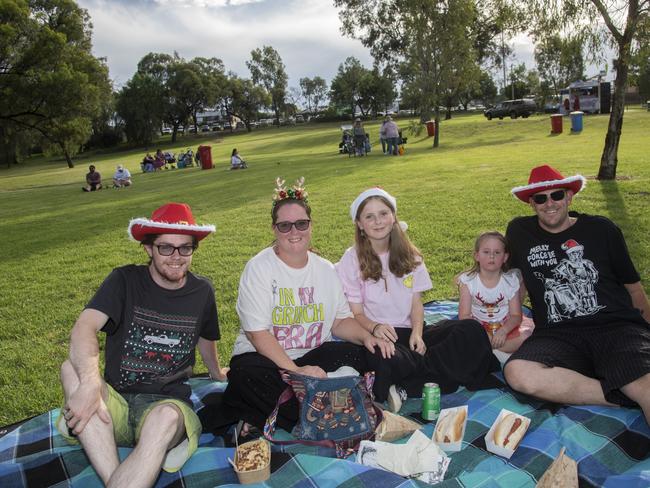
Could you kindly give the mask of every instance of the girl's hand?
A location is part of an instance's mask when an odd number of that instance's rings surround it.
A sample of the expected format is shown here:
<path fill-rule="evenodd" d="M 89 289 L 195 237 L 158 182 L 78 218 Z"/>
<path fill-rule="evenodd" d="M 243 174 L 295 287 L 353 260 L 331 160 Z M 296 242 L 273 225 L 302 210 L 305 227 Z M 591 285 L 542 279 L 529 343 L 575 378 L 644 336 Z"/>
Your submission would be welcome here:
<path fill-rule="evenodd" d="M 491 344 L 493 349 L 498 349 L 502 347 L 505 343 L 506 341 L 507 334 L 503 328 L 499 328 L 492 336 L 491 340 Z"/>
<path fill-rule="evenodd" d="M 387 324 L 379 324 L 374 327 L 374 331 L 372 333 L 373 336 L 378 339 L 382 339 L 394 343 L 397 341 L 398 337 L 396 332 L 393 327 Z"/>
<path fill-rule="evenodd" d="M 421 336 L 416 334 L 412 333 L 409 339 L 409 345 L 411 350 L 421 355 L 424 355 L 426 351 L 426 346 Z"/>
<path fill-rule="evenodd" d="M 378 347 L 382 356 L 382 358 L 387 359 L 392 357 L 395 353 L 395 346 L 393 342 L 371 336 L 367 336 L 365 340 L 363 341 L 364 345 L 371 353 L 375 353 L 375 347 Z"/>

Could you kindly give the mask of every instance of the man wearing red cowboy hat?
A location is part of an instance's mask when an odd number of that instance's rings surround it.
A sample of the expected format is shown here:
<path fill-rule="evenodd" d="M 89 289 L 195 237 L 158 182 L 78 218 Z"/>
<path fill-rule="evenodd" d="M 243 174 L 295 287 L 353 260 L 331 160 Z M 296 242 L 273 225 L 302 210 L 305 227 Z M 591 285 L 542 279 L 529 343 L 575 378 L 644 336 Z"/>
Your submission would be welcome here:
<path fill-rule="evenodd" d="M 145 266 L 130 265 L 114 269 L 80 315 L 71 332 L 69 359 L 62 364 L 61 377 L 66 402 L 57 423 L 57 428 L 71 442 L 78 440 L 103 483 L 109 486 L 152 486 L 162 470 L 176 472 L 197 448 L 202 425 L 190 406 L 190 389 L 185 381 L 191 374 L 197 346 L 212 378 L 224 380 L 226 371 L 220 368 L 215 344 L 220 337 L 214 291 L 208 281 L 189 272 L 192 256 L 200 240 L 216 230 L 212 225 L 197 225 L 187 204 L 169 203 L 154 211 L 151 219 L 141 218 L 131 220 L 128 229 L 129 236 L 142 244 L 151 261 Z M 99 373 L 99 346 L 97 334 L 100 330 L 106 333 L 104 378 Z M 120 464 L 118 446 L 135 446 L 129 456 Z"/>
<path fill-rule="evenodd" d="M 568 212 L 573 196 L 584 188 L 586 181 L 580 174 L 566 178 L 552 167 L 545 165 L 533 168 L 527 185 L 514 188 L 512 192 L 517 198 L 531 206 L 536 216 L 516 218 L 510 222 L 506 233 L 510 246 L 511 265 L 520 269 L 532 303 L 535 331 L 511 357 L 504 367 L 505 378 L 513 389 L 547 400 L 559 403 L 640 406 L 650 424 L 650 304 L 628 252 L 622 233 L 616 225 L 605 217 Z"/>

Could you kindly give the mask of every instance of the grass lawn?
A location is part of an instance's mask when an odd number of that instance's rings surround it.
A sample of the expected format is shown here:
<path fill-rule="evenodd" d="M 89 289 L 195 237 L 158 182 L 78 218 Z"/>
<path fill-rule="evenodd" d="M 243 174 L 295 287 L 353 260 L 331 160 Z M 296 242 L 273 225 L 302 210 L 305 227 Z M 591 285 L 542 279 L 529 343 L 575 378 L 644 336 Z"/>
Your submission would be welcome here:
<path fill-rule="evenodd" d="M 504 230 L 512 216 L 530 213 L 530 209 L 508 194 L 511 187 L 526 183 L 531 166 L 549 163 L 568 176 L 579 172 L 590 179 L 586 189 L 574 201 L 573 209 L 610 216 L 622 228 L 637 268 L 646 281 L 650 276 L 650 211 L 650 113 L 636 109 L 626 112 L 619 157 L 618 182 L 600 182 L 593 179 L 598 170 L 608 116 L 587 116 L 583 133 L 551 136 L 549 116 L 487 121 L 480 115 L 459 116 L 442 124 L 441 147 L 432 151 L 430 137 L 410 137 L 404 157 L 383 157 L 377 145 L 379 122 L 365 125 L 374 144 L 370 156 L 357 159 L 338 154 L 339 124 L 315 124 L 286 128 L 272 128 L 250 133 L 198 136 L 173 146 L 161 142 L 161 148 L 177 151 L 203 143 L 211 144 L 215 170 L 189 169 L 142 174 L 138 165 L 145 151 L 122 152 L 77 159 L 75 169 L 68 169 L 63 161 L 33 160 L 10 169 L 0 168 L 0 213 L 3 263 L 0 275 L 0 426 L 60 406 L 61 396 L 57 370 L 67 354 L 69 332 L 81 309 L 113 267 L 133 262 L 145 263 L 146 253 L 126 236 L 129 218 L 149 216 L 154 208 L 168 201 L 189 202 L 199 223 L 215 223 L 218 232 L 204 241 L 193 260 L 193 270 L 212 279 L 216 290 L 222 334 L 218 352 L 226 365 L 239 327 L 234 307 L 239 277 L 247 260 L 271 242 L 270 207 L 275 178 L 282 175 L 289 183 L 304 175 L 313 211 L 314 245 L 324 257 L 336 262 L 353 240 L 353 227 L 348 214 L 351 201 L 365 188 L 378 184 L 397 197 L 400 218 L 408 222 L 410 237 L 423 252 L 435 287 L 425 299 L 455 297 L 452 277 L 470 264 L 473 241 L 482 230 Z M 135 175 L 130 189 L 82 193 L 81 188 L 87 167 L 92 161 L 108 182 L 117 164 L 122 162 Z M 249 163 L 248 171 L 228 171 L 231 148 L 236 147 Z"/>

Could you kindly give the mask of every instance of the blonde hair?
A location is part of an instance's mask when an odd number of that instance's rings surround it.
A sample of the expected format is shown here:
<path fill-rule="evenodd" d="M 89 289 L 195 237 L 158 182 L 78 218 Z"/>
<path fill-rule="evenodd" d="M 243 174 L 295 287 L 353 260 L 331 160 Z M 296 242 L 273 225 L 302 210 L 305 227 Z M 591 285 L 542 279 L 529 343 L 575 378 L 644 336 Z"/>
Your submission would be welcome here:
<path fill-rule="evenodd" d="M 489 238 L 493 238 L 499 240 L 503 244 L 505 253 L 510 254 L 508 242 L 504 235 L 497 231 L 488 231 L 479 235 L 475 242 L 473 253 L 472 252 L 473 265 L 462 273 L 460 274 L 466 274 L 470 276 L 475 275 L 480 272 L 480 266 L 478 262 L 474 257 L 474 256 L 479 250 L 483 242 Z M 501 272 L 506 272 L 509 268 L 509 257 L 504 262 L 501 268 Z"/>
<path fill-rule="evenodd" d="M 401 227 L 395 216 L 395 210 L 389 201 L 381 196 L 372 196 L 363 201 L 359 206 L 355 220 L 355 247 L 363 281 L 370 279 L 377 281 L 383 277 L 381 261 L 372 247 L 371 243 L 363 231 L 357 224 L 364 207 L 370 200 L 375 199 L 380 201 L 390 208 L 395 220 L 389 236 L 389 269 L 396 277 L 401 277 L 413 271 L 422 261 L 422 255 L 417 247 L 413 245 Z"/>

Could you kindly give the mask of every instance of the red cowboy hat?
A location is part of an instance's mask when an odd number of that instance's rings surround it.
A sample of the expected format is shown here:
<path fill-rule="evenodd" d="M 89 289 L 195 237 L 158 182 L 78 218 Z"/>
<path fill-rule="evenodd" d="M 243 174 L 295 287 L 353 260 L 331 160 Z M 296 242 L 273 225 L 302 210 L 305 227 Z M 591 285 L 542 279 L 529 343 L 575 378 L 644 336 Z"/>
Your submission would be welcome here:
<path fill-rule="evenodd" d="M 529 198 L 536 193 L 547 190 L 561 188 L 571 190 L 574 194 L 579 192 L 586 184 L 586 179 L 581 175 L 576 175 L 565 178 L 560 172 L 548 165 L 542 165 L 532 169 L 528 181 L 528 185 L 516 187 L 511 190 L 512 194 L 525 203 L 529 203 Z"/>
<path fill-rule="evenodd" d="M 155 234 L 179 234 L 195 236 L 199 241 L 216 230 L 215 225 L 197 225 L 191 211 L 189 205 L 182 203 L 169 203 L 160 207 L 153 212 L 151 219 L 143 218 L 132 219 L 129 224 L 127 232 L 132 239 L 142 242 L 146 235 Z"/>

